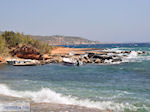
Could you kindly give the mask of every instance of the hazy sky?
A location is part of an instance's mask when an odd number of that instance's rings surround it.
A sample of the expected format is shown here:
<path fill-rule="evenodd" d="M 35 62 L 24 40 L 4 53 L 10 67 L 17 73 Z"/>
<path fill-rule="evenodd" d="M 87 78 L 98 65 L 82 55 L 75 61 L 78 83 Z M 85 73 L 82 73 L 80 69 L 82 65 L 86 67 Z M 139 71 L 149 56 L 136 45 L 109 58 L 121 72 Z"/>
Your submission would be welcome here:
<path fill-rule="evenodd" d="M 0 30 L 4 31 L 5 30 L 11 30 L 20 32 L 24 32 L 25 34 L 46 35 L 56 35 L 54 34 L 62 35 L 79 36 L 87 38 L 93 40 L 98 40 L 104 42 L 150 42 L 150 0 L 0 0 Z"/>

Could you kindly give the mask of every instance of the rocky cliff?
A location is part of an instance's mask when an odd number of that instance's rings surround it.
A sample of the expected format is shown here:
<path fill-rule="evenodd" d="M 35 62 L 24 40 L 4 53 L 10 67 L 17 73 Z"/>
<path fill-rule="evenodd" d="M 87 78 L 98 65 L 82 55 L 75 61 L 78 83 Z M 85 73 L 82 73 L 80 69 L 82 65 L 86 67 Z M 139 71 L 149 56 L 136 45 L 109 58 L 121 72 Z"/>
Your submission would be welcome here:
<path fill-rule="evenodd" d="M 15 56 L 19 58 L 29 59 L 33 59 L 40 60 L 41 59 L 41 55 L 37 49 L 30 45 L 21 45 L 23 46 L 19 46 L 14 49 L 10 52 L 12 55 L 13 56 Z"/>
<path fill-rule="evenodd" d="M 46 42 L 50 45 L 67 45 L 82 44 L 98 44 L 101 43 L 97 41 L 93 41 L 79 37 L 65 36 L 56 35 L 52 36 L 35 36 L 31 35 L 32 38 L 42 41 Z"/>

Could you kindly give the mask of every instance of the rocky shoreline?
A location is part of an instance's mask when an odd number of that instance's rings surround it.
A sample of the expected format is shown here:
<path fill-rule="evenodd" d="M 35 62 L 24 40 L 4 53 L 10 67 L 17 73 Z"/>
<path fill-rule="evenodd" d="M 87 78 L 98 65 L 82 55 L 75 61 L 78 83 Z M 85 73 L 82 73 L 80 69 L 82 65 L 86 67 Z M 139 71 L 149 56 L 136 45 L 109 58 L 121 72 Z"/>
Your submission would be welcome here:
<path fill-rule="evenodd" d="M 37 50 L 32 48 L 29 46 L 21 46 L 23 47 L 14 50 L 10 53 L 14 56 L 12 58 L 6 57 L 4 58 L 0 57 L 0 62 L 2 63 L 6 63 L 8 59 L 18 59 L 16 60 L 25 59 L 31 59 L 36 61 L 38 66 L 39 65 L 40 65 L 52 63 L 63 63 L 63 58 L 67 58 L 73 60 L 79 61 L 83 63 L 84 64 L 90 64 L 88 63 L 97 64 L 118 64 L 124 62 L 126 62 L 122 59 L 126 58 L 131 55 L 141 55 L 146 54 L 146 52 L 136 51 L 138 52 L 132 51 L 113 51 L 105 49 L 89 48 L 70 48 L 60 47 L 56 48 L 51 51 L 51 54 L 43 54 L 41 55 Z"/>

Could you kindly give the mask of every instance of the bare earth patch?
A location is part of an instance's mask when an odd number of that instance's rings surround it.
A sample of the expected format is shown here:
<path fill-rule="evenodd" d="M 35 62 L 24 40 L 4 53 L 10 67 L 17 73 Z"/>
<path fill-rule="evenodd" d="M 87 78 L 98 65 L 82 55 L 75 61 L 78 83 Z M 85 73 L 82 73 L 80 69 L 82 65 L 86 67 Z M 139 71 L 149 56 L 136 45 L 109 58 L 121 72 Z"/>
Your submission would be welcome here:
<path fill-rule="evenodd" d="M 96 48 L 72 48 L 62 47 L 58 47 L 54 49 L 51 51 L 52 56 L 53 55 L 64 54 L 69 54 L 71 52 L 77 54 L 85 54 L 85 52 L 96 50 L 99 50 Z"/>

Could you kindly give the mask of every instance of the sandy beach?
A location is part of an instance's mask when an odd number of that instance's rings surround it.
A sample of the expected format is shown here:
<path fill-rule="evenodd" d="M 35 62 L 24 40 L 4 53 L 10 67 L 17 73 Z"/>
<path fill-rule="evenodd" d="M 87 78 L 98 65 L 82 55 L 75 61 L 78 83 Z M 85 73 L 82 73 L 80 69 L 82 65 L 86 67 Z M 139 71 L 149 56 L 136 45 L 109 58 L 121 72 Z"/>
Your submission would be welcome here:
<path fill-rule="evenodd" d="M 51 55 L 55 55 L 58 54 L 56 55 L 61 54 L 66 54 L 70 53 L 81 54 L 85 54 L 85 52 L 96 50 L 100 50 L 97 48 L 73 48 L 61 47 L 57 47 L 55 48 L 51 51 Z"/>

